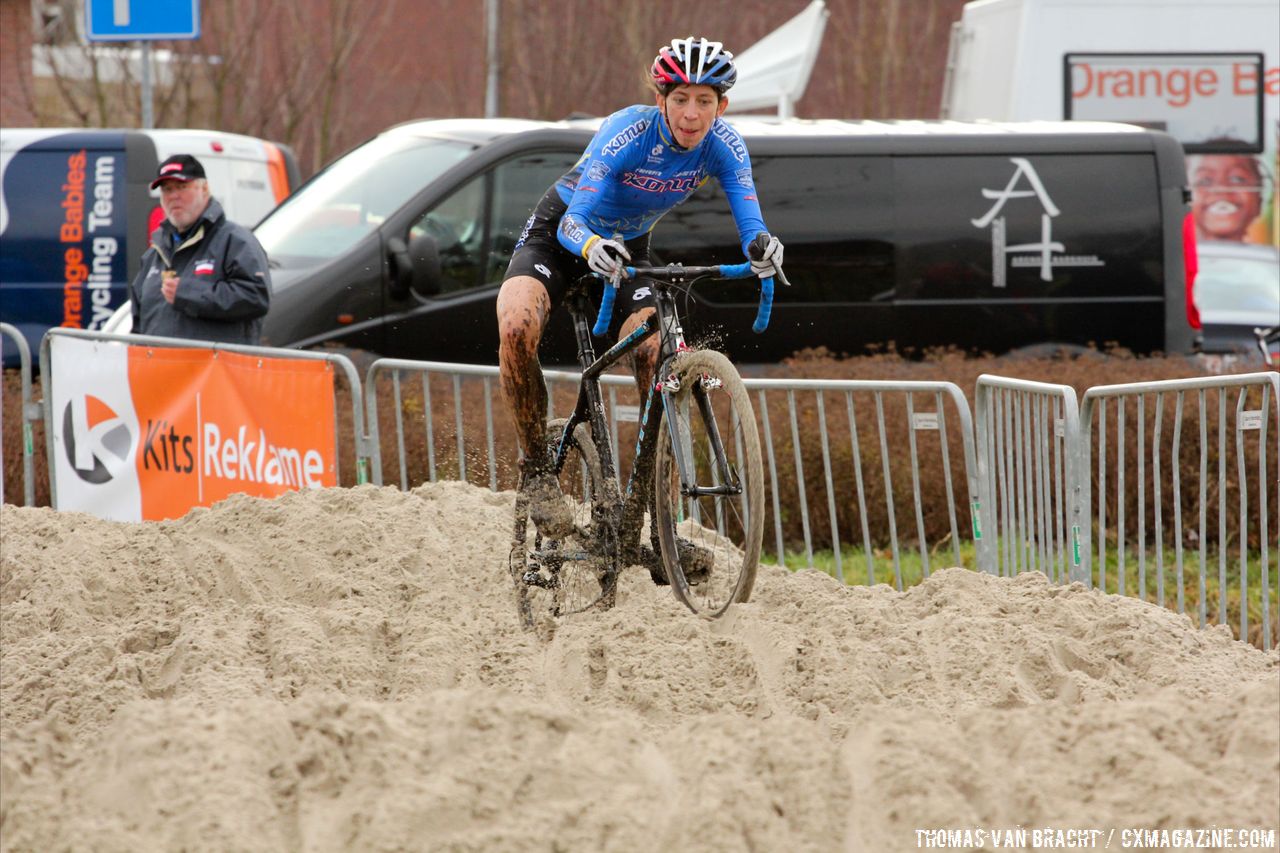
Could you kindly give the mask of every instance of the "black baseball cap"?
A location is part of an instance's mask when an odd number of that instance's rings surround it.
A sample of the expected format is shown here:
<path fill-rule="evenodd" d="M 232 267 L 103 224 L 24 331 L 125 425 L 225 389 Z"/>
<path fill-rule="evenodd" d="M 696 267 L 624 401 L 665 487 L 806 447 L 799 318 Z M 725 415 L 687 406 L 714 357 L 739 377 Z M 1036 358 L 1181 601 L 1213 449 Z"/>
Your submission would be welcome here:
<path fill-rule="evenodd" d="M 150 183 L 150 188 L 154 190 L 165 180 L 174 180 L 185 182 L 206 178 L 205 171 L 201 163 L 191 155 L 183 154 L 176 154 L 163 161 L 158 168 L 157 177 Z"/>

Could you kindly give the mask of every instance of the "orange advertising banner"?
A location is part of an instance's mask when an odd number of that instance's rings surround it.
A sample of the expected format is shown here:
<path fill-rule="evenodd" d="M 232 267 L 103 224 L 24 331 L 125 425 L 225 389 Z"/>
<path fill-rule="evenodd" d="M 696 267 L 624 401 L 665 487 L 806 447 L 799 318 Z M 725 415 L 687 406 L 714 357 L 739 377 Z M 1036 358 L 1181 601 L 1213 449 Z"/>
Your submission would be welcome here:
<path fill-rule="evenodd" d="M 211 350 L 128 347 L 128 383 L 137 420 L 138 435 L 134 461 L 141 500 L 141 518 L 153 520 L 178 517 L 192 507 L 210 505 L 236 492 L 268 498 L 296 489 L 336 486 L 336 433 L 333 370 L 329 362 L 268 358 Z"/>

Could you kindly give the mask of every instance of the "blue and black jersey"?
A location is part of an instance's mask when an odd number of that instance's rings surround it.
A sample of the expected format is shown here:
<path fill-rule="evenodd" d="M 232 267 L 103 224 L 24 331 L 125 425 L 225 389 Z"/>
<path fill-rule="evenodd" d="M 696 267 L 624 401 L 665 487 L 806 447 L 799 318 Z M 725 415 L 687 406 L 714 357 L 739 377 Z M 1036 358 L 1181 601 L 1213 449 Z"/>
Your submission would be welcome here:
<path fill-rule="evenodd" d="M 766 230 L 756 195 L 748 151 L 739 133 L 718 117 L 701 143 L 694 149 L 685 149 L 675 144 L 658 107 L 637 105 L 613 113 L 603 123 L 576 165 L 557 182 L 556 190 L 567 206 L 558 231 L 559 242 L 568 250 L 584 258 L 593 239 L 621 234 L 627 241 L 648 233 L 663 215 L 684 200 L 711 177 L 716 177 L 726 194 L 745 255 L 754 236 Z"/>

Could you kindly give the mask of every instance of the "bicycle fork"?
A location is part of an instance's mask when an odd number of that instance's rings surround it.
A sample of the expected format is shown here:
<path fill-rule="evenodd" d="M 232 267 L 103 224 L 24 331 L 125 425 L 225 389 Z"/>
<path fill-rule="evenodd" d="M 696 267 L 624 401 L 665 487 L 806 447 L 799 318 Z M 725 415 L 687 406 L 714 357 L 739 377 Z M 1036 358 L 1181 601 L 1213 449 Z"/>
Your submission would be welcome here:
<path fill-rule="evenodd" d="M 719 481 L 718 485 L 698 486 L 696 468 L 692 460 L 691 432 L 686 426 L 673 395 L 679 388 L 671 389 L 664 387 L 662 391 L 662 400 L 667 416 L 666 421 L 681 482 L 681 493 L 684 497 L 723 496 L 739 496 L 742 492 L 741 482 L 729 462 L 706 388 L 703 383 L 708 381 L 708 377 L 697 377 L 697 384 L 691 391 L 691 395 L 696 402 L 698 410 L 696 417 L 700 417 L 706 429 L 706 437 Z M 689 418 L 696 416 L 690 412 Z"/>

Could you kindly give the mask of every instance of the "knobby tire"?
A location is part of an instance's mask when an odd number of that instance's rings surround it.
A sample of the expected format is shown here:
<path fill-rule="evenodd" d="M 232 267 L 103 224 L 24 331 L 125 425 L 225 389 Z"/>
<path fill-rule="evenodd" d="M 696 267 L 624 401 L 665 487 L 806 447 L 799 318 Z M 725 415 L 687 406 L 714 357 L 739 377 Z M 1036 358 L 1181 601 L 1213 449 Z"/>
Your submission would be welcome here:
<path fill-rule="evenodd" d="M 736 369 L 725 355 L 714 351 L 695 351 L 678 355 L 671 370 L 680 380 L 680 389 L 671 395 L 684 446 L 693 456 L 698 486 L 718 486 L 724 482 L 714 460 L 709 435 L 712 428 L 717 432 L 742 492 L 732 496 L 682 497 L 670 423 L 673 412 L 665 409 L 658 441 L 654 475 L 654 519 L 662 560 L 674 596 L 693 612 L 711 619 L 721 617 L 733 603 L 746 602 L 751 594 L 760 557 L 764 523 L 764 482 L 759 435 L 748 392 Z M 712 417 L 708 423 L 697 397 L 704 396 Z"/>

